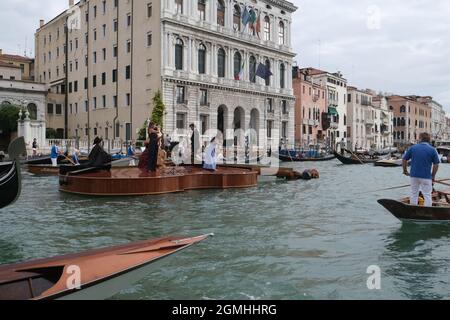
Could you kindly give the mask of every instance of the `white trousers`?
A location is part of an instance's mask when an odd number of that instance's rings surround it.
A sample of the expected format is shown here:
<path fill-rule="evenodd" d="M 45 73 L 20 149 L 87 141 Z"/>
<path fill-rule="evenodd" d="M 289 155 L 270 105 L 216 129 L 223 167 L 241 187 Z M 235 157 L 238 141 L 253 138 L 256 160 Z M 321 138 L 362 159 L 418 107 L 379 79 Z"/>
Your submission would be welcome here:
<path fill-rule="evenodd" d="M 52 164 L 53 167 L 57 167 L 57 158 L 51 158 Z"/>
<path fill-rule="evenodd" d="M 410 204 L 413 205 L 418 205 L 418 199 L 420 190 L 421 191 L 424 197 L 425 202 L 425 206 L 430 207 L 432 206 L 432 188 L 433 190 L 432 180 L 428 179 L 415 178 L 411 177 L 411 191 Z"/>

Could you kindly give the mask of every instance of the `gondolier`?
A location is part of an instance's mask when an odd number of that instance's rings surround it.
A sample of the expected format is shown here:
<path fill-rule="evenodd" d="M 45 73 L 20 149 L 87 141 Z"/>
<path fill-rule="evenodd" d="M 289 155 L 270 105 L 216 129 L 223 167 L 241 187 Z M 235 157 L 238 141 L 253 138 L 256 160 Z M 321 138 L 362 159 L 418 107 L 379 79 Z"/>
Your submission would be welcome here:
<path fill-rule="evenodd" d="M 435 179 L 440 163 L 438 154 L 435 148 L 431 146 L 431 136 L 427 133 L 421 133 L 419 137 L 420 143 L 411 147 L 406 153 L 403 158 L 403 174 L 411 177 L 411 190 L 410 205 L 418 205 L 419 192 L 421 191 L 425 200 L 425 206 L 430 207 L 432 206 L 432 196 L 433 182 Z M 411 173 L 408 172 L 408 161 L 411 160 Z"/>

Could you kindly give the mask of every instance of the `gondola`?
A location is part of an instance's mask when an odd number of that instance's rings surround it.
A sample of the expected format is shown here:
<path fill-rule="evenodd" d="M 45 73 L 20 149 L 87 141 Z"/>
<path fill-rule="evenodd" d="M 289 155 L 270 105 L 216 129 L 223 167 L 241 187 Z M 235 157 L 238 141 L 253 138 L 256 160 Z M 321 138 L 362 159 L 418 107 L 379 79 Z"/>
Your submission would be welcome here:
<path fill-rule="evenodd" d="M 21 154 L 25 152 L 25 142 L 22 136 L 10 143 L 8 152 L 9 156 L 12 161 L 1 165 L 0 168 L 0 209 L 12 204 L 16 201 L 20 194 L 21 190 L 21 179 L 20 164 L 18 159 Z"/>
<path fill-rule="evenodd" d="M 332 160 L 336 158 L 335 155 L 327 155 L 316 157 L 292 157 L 288 155 L 284 155 L 280 154 L 279 157 L 280 160 L 284 162 L 319 162 L 328 161 Z"/>
<path fill-rule="evenodd" d="M 376 162 L 380 160 L 379 158 L 371 159 L 365 158 L 367 157 L 360 156 L 354 157 L 356 156 L 348 157 L 344 156 L 339 153 L 335 151 L 334 152 L 334 156 L 342 163 L 346 165 L 365 164 L 375 163 Z"/>
<path fill-rule="evenodd" d="M 161 261 L 165 262 L 166 258 L 208 238 L 211 234 L 192 238 L 170 237 L 143 241 L 134 243 L 51 258 L 9 265 L 0 266 L 0 300 L 99 300 L 108 298 L 129 287 L 143 278 L 150 272 L 160 267 Z"/>
<path fill-rule="evenodd" d="M 450 222 L 450 205 L 448 199 L 449 195 L 447 194 L 438 192 L 433 195 L 433 207 L 417 206 L 408 204 L 410 199 L 406 198 L 399 201 L 396 200 L 382 199 L 377 202 L 385 208 L 398 219 L 403 221 L 420 222 Z"/>

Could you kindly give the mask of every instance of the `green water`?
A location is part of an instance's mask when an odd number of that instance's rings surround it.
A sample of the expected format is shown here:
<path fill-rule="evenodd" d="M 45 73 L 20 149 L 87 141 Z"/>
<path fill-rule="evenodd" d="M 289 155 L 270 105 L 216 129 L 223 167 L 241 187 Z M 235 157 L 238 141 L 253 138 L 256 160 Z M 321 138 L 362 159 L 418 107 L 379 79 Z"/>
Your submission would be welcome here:
<path fill-rule="evenodd" d="M 344 166 L 335 161 L 315 164 L 296 164 L 299 170 L 314 166 L 321 171 L 321 180 L 288 182 L 264 179 L 257 187 L 243 190 L 209 191 L 195 191 L 178 194 L 133 198 L 88 198 L 59 193 L 57 177 L 37 177 L 24 173 L 22 196 L 16 204 L 0 211 L 0 264 L 58 255 L 167 235 L 179 235 L 194 236 L 207 233 L 216 233 L 214 237 L 175 256 L 165 267 L 150 274 L 137 284 L 116 295 L 113 299 L 441 299 L 450 298 L 450 225 L 426 225 L 402 224 L 375 202 L 381 197 L 398 198 L 407 194 L 408 189 L 362 194 L 366 190 L 372 190 L 409 183 L 401 174 L 401 168 L 377 168 L 370 165 L 358 166 Z M 381 269 L 381 290 L 369 290 L 366 285 L 367 277 L 366 270 L 369 265 L 378 265 Z M 441 166 L 440 178 L 450 177 L 450 166 Z"/>

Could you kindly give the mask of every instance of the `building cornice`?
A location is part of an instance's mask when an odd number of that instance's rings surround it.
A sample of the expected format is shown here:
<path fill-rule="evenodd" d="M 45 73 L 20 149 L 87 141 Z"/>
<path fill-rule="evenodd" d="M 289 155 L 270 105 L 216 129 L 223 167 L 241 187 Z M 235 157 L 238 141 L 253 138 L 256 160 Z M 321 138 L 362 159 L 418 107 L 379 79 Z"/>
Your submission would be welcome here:
<path fill-rule="evenodd" d="M 295 101 L 295 96 L 291 95 L 287 95 L 258 91 L 236 88 L 228 86 L 221 85 L 196 81 L 188 80 L 165 76 L 163 78 L 163 82 L 168 82 L 177 84 L 188 85 L 198 86 L 203 88 L 216 89 L 224 91 L 254 95 L 266 97 L 278 98 Z"/>
<path fill-rule="evenodd" d="M 288 1 L 282 0 L 265 0 L 268 4 L 276 6 L 286 10 L 292 13 L 298 10 L 298 7 L 296 6 L 292 3 Z"/>
<path fill-rule="evenodd" d="M 40 94 L 47 95 L 48 92 L 44 90 L 42 92 L 42 90 L 24 89 L 16 88 L 0 87 L 0 92 L 8 92 L 23 93 L 36 94 Z"/>

